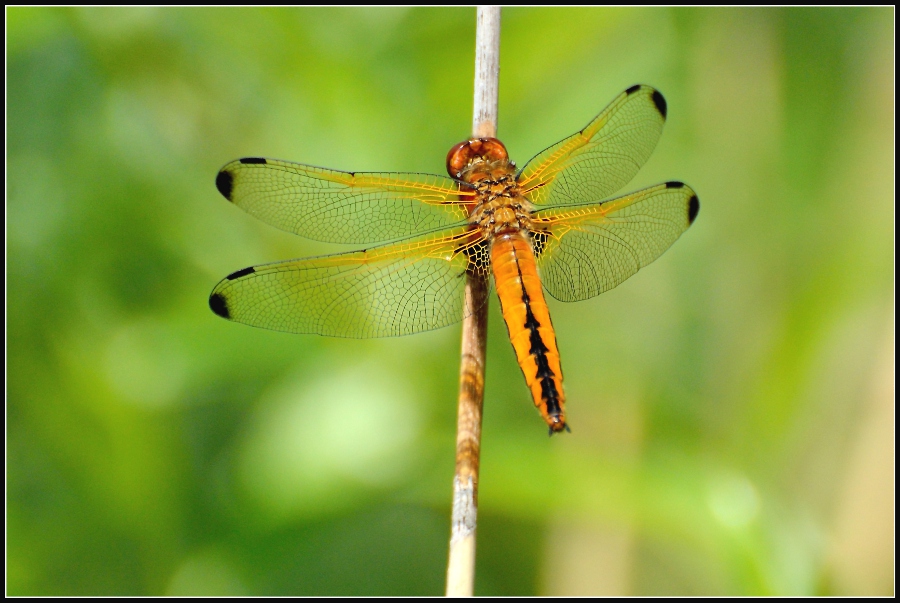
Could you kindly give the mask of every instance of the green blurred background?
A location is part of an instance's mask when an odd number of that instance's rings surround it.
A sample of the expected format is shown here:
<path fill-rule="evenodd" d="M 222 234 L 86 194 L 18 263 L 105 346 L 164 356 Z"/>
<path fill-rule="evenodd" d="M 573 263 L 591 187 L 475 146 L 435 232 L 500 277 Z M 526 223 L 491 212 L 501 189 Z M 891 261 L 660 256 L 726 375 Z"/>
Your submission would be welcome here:
<path fill-rule="evenodd" d="M 208 293 L 223 275 L 252 264 L 341 250 L 274 230 L 225 202 L 213 187 L 217 168 L 239 156 L 269 156 L 341 169 L 444 173 L 444 156 L 471 128 L 475 9 L 10 9 L 7 24 L 7 592 L 14 595 L 305 594 L 442 594 L 444 583 L 455 438 L 459 327 L 383 340 L 347 340 L 269 332 L 223 321 L 207 308 Z M 533 408 L 494 299 L 490 308 L 476 594 L 893 594 L 894 259 L 893 254 L 894 10 L 886 8 L 762 10 L 504 9 L 502 31 L 499 134 L 518 163 L 580 128 L 627 86 L 646 82 L 665 93 L 670 117 L 657 151 L 629 188 L 680 179 L 698 191 L 702 208 L 694 226 L 660 259 L 612 292 L 576 305 L 550 301 L 563 361 L 572 434 L 552 438 Z"/>

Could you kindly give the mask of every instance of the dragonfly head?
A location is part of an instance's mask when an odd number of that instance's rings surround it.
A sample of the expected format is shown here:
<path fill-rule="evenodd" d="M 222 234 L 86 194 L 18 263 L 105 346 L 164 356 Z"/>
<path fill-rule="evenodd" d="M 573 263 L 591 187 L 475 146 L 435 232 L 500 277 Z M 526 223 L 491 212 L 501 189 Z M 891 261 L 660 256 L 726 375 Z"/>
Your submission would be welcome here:
<path fill-rule="evenodd" d="M 495 138 L 474 138 L 455 144 L 447 154 L 447 171 L 452 178 L 462 178 L 466 169 L 476 163 L 483 162 L 508 162 L 508 154 L 502 142 Z"/>

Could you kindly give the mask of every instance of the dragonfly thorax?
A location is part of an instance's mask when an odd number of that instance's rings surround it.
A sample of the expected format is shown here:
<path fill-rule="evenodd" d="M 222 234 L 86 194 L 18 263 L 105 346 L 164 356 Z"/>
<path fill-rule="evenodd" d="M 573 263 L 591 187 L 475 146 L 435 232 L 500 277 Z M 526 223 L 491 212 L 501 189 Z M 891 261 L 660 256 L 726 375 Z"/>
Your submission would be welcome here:
<path fill-rule="evenodd" d="M 490 166 L 482 164 L 479 170 L 481 178 L 471 183 L 476 192 L 476 205 L 470 216 L 469 221 L 483 232 L 488 237 L 517 230 L 529 230 L 531 226 L 531 205 L 522 194 L 512 169 L 507 160 L 503 160 L 503 165 Z"/>

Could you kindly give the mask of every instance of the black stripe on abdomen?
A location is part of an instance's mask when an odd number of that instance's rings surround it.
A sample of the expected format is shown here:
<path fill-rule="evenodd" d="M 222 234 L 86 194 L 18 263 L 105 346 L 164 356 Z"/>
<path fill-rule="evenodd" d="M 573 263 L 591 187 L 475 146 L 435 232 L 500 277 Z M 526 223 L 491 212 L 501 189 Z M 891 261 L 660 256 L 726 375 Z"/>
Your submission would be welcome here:
<path fill-rule="evenodd" d="M 543 341 L 539 330 L 540 324 L 532 312 L 530 298 L 525 289 L 523 277 L 516 258 L 517 269 L 522 287 L 522 300 L 525 305 L 526 317 L 525 328 L 529 330 L 530 338 L 530 347 L 529 352 L 534 356 L 537 367 L 536 376 L 539 380 L 541 385 L 541 395 L 547 406 L 547 412 L 549 416 L 558 416 L 560 412 L 559 397 L 554 378 L 555 374 L 549 366 L 547 355 L 549 350 Z"/>

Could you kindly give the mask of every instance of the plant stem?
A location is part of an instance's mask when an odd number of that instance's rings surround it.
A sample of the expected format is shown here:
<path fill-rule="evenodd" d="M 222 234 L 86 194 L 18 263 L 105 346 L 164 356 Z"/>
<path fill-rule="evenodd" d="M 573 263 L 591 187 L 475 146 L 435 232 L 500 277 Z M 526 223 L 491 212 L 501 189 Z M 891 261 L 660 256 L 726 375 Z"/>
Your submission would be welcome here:
<path fill-rule="evenodd" d="M 488 281 L 484 278 L 469 274 L 466 283 L 466 314 L 463 322 L 456 454 L 450 548 L 446 592 L 447 596 L 472 596 L 474 588 L 476 517 L 485 363 Z M 473 128 L 473 137 L 495 137 L 497 124 L 500 23 L 500 7 L 478 7 L 477 13 Z"/>

